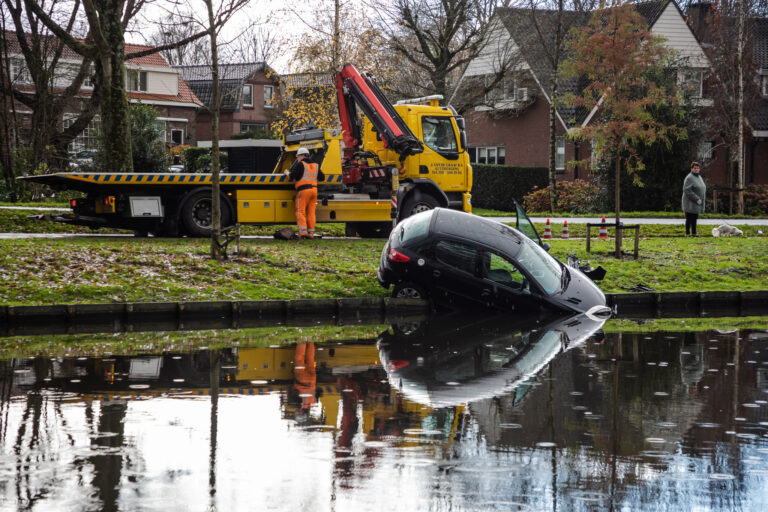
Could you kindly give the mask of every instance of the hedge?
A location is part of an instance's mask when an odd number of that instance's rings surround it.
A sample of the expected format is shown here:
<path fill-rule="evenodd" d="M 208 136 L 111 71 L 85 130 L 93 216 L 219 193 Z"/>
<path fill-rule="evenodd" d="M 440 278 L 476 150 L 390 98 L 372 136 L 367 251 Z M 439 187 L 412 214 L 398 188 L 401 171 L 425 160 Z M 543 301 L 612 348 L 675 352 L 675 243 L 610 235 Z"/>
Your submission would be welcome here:
<path fill-rule="evenodd" d="M 537 187 L 542 188 L 548 186 L 548 167 L 528 167 L 478 164 L 473 164 L 473 177 L 472 202 L 475 207 L 509 211 L 514 211 L 514 206 L 510 199 L 514 197 L 522 206 L 523 198 Z"/>

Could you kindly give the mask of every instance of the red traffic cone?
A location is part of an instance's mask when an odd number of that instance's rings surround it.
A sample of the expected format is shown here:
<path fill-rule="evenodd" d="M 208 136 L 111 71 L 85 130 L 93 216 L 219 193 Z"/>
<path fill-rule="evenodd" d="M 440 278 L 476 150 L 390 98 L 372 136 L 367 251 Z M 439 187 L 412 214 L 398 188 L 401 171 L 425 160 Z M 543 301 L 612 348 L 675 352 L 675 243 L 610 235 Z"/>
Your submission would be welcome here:
<path fill-rule="evenodd" d="M 568 224 L 567 220 L 564 220 L 564 223 L 561 238 L 564 239 L 569 239 L 569 235 Z"/>
<path fill-rule="evenodd" d="M 605 221 L 605 217 L 603 214 L 601 222 L 601 225 L 599 229 L 598 238 L 601 239 L 609 239 L 610 237 L 608 233 L 607 228 Z"/>
<path fill-rule="evenodd" d="M 545 228 L 544 234 L 542 235 L 542 239 L 551 239 L 552 237 L 550 222 L 550 218 L 547 218 Z"/>

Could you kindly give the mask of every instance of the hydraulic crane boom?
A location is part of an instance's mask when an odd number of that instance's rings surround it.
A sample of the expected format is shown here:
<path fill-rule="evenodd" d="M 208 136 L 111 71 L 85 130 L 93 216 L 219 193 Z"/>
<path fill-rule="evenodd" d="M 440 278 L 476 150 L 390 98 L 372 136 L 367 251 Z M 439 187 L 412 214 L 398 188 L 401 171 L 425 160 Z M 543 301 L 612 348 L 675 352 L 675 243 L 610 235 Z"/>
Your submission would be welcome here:
<path fill-rule="evenodd" d="M 343 140 L 347 149 L 357 148 L 362 142 L 361 131 L 356 113 L 356 105 L 360 107 L 364 113 L 370 120 L 386 146 L 400 155 L 401 161 L 409 156 L 423 152 L 424 148 L 422 143 L 412 132 L 370 76 L 366 74 L 360 74 L 352 64 L 347 64 L 335 75 L 334 80 L 336 85 L 340 116 L 343 132 Z"/>

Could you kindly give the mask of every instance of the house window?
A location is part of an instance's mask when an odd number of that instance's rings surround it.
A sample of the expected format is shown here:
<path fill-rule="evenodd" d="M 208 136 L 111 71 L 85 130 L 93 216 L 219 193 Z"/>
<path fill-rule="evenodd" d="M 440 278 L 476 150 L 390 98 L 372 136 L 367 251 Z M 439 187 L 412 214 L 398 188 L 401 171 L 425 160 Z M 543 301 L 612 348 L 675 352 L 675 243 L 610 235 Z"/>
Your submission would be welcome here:
<path fill-rule="evenodd" d="M 264 85 L 264 106 L 267 108 L 272 108 L 274 105 L 274 87 L 270 85 Z"/>
<path fill-rule="evenodd" d="M 699 160 L 706 160 L 712 158 L 713 143 L 710 141 L 701 141 L 698 146 L 697 156 Z"/>
<path fill-rule="evenodd" d="M 485 98 L 486 103 L 492 105 L 497 102 L 515 100 L 516 96 L 516 81 L 510 77 L 505 77 L 497 83 L 491 90 L 486 93 Z M 486 87 L 492 81 L 493 77 L 487 77 L 486 82 Z"/>
<path fill-rule="evenodd" d="M 166 142 L 167 138 L 166 129 L 166 121 L 157 120 L 154 122 L 154 126 L 158 133 L 158 137 L 157 140 L 164 142 Z"/>
<path fill-rule="evenodd" d="M 557 136 L 556 139 L 555 165 L 556 169 L 561 170 L 565 169 L 565 136 Z"/>
<path fill-rule="evenodd" d="M 85 149 L 94 149 L 99 147 L 98 133 L 99 127 L 99 119 L 93 119 L 83 131 L 74 138 L 72 142 L 68 146 L 68 151 L 74 154 Z M 71 117 L 63 119 L 63 128 L 66 129 L 70 127 L 76 120 L 76 118 Z"/>
<path fill-rule="evenodd" d="M 143 92 L 147 91 L 147 71 L 131 70 L 127 70 L 127 91 Z"/>
<path fill-rule="evenodd" d="M 240 123 L 240 133 L 245 133 L 249 131 L 267 131 L 267 124 L 263 123 Z"/>
<path fill-rule="evenodd" d="M 245 84 L 243 88 L 243 107 L 253 107 L 253 86 L 249 84 Z"/>
<path fill-rule="evenodd" d="M 762 95 L 764 96 L 768 96 L 768 75 L 763 75 L 762 78 Z"/>
<path fill-rule="evenodd" d="M 468 149 L 472 163 L 487 164 L 494 164 L 503 165 L 505 162 L 505 146 L 492 146 L 490 147 L 477 147 Z"/>
<path fill-rule="evenodd" d="M 15 83 L 32 83 L 32 78 L 26 63 L 23 59 L 11 59 L 10 63 L 11 81 Z"/>
<path fill-rule="evenodd" d="M 686 98 L 702 98 L 702 94 L 703 72 L 700 70 L 687 69 L 681 71 L 681 86 L 683 90 L 683 93 Z"/>
<path fill-rule="evenodd" d="M 183 142 L 184 134 L 184 130 L 182 129 L 172 129 L 171 132 L 171 142 L 176 145 L 181 145 Z"/>

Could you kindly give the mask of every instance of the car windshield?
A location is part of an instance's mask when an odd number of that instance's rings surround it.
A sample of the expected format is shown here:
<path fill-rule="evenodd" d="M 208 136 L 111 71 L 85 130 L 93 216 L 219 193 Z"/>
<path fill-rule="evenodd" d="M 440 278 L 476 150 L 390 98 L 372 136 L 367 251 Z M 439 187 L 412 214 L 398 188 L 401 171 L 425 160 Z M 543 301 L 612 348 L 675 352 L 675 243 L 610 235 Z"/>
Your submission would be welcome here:
<path fill-rule="evenodd" d="M 552 294 L 560 290 L 562 286 L 563 270 L 558 261 L 532 240 L 526 237 L 522 237 L 522 247 L 516 258 L 520 264 L 524 267 L 547 294 Z"/>
<path fill-rule="evenodd" d="M 458 152 L 458 147 L 451 117 L 423 116 L 422 122 L 423 139 L 426 145 L 432 149 L 440 153 L 449 152 Z"/>

